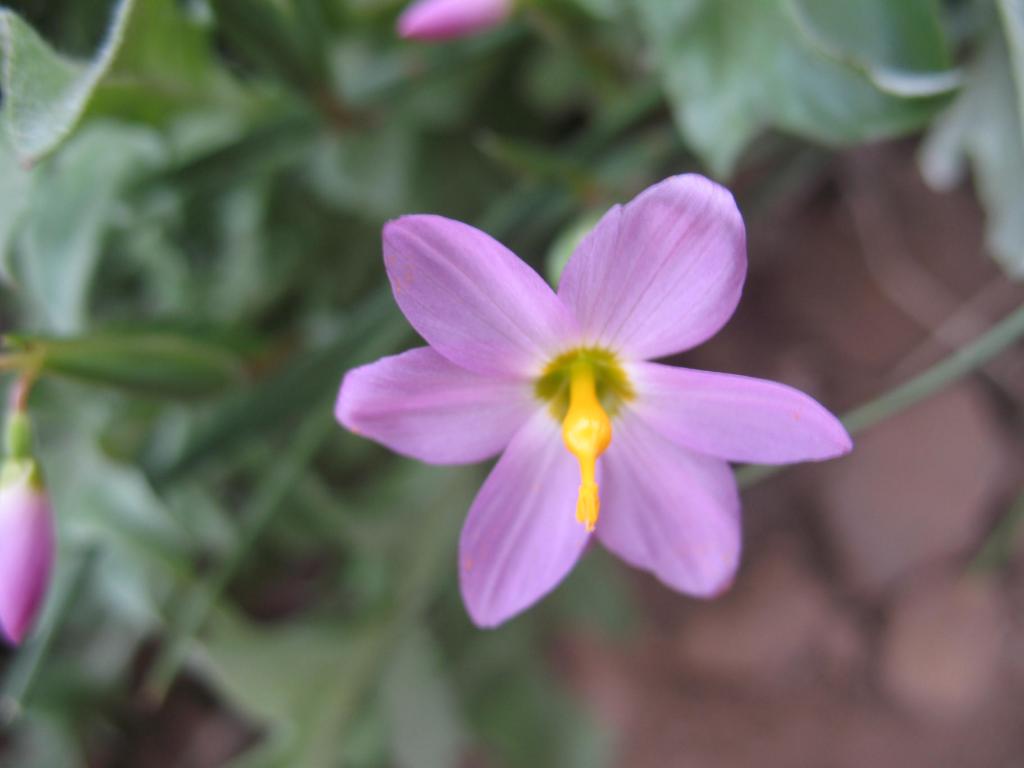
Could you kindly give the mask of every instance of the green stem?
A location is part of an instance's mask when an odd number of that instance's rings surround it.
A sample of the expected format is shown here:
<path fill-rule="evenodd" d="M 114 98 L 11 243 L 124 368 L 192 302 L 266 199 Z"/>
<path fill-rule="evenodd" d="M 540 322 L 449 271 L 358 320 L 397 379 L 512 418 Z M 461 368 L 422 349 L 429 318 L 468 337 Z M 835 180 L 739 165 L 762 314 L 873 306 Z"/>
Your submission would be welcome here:
<path fill-rule="evenodd" d="M 219 563 L 215 571 L 188 596 L 176 620 L 170 637 L 163 647 L 151 671 L 145 690 L 157 702 L 162 701 L 184 662 L 191 639 L 202 628 L 215 604 L 240 568 L 253 546 L 281 508 L 285 497 L 300 478 L 334 427 L 333 420 L 324 416 L 330 409 L 326 406 L 313 408 L 312 415 L 302 425 L 290 445 L 290 450 L 263 479 L 255 491 L 243 520 L 240 536 L 231 554 Z"/>
<path fill-rule="evenodd" d="M 1006 565 L 1013 555 L 1017 540 L 1024 530 L 1024 494 L 1022 494 L 999 521 L 984 542 L 980 550 L 971 563 L 970 569 L 977 572 L 994 571 L 999 569 Z"/>
<path fill-rule="evenodd" d="M 1020 307 L 972 343 L 956 351 L 935 365 L 903 384 L 847 413 L 842 420 L 851 435 L 859 433 L 934 394 L 946 386 L 985 365 L 1024 335 L 1024 307 Z M 766 466 L 752 465 L 738 469 L 737 478 L 741 487 L 746 488 L 780 472 L 785 466 Z"/>

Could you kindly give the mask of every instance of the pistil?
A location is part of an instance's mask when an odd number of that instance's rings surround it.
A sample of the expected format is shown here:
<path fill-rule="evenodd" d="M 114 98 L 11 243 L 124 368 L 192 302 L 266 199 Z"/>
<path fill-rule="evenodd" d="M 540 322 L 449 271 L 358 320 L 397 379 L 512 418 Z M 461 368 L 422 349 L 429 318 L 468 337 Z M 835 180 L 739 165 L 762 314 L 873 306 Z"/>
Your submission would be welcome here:
<path fill-rule="evenodd" d="M 562 427 L 563 440 L 567 448 L 579 461 L 581 481 L 578 493 L 576 513 L 577 520 L 590 532 L 594 532 L 600 509 L 599 489 L 596 480 L 596 460 L 609 446 L 612 435 L 611 422 L 597 396 L 595 377 L 592 366 L 581 361 L 573 365 L 570 381 L 570 402 Z"/>

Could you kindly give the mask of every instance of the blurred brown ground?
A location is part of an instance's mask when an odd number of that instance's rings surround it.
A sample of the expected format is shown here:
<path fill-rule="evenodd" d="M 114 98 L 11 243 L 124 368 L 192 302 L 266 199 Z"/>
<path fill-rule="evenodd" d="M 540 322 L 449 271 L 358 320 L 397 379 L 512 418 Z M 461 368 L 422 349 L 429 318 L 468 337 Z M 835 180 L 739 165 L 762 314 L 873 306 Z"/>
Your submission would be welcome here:
<path fill-rule="evenodd" d="M 777 766 L 979 768 L 1024 765 L 1024 548 L 1000 571 L 968 570 L 995 523 L 1011 507 L 1024 484 L 1021 420 L 1024 391 L 1024 351 L 1018 346 L 969 379 L 859 436 L 851 456 L 828 464 L 797 467 L 744 493 L 745 565 L 731 593 L 712 604 L 680 599 L 639 573 L 634 584 L 650 615 L 646 630 L 626 647 L 603 645 L 589 636 L 568 636 L 558 651 L 575 689 L 590 701 L 597 715 L 620 734 L 618 764 L 632 768 L 679 766 L 744 768 Z M 749 236 L 750 278 L 736 318 L 711 344 L 680 359 L 686 365 L 780 379 L 803 388 L 840 413 L 883 392 L 980 333 L 1021 303 L 1024 291 L 1006 281 L 984 252 L 981 217 L 969 189 L 939 195 L 925 188 L 914 163 L 914 145 L 903 143 L 846 152 L 796 195 L 751 219 Z"/>

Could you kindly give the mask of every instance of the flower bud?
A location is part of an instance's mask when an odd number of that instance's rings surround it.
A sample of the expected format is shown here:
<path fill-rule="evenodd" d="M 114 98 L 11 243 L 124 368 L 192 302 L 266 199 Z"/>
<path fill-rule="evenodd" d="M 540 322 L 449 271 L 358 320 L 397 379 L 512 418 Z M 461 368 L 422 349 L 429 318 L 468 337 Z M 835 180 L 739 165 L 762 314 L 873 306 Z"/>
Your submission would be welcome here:
<path fill-rule="evenodd" d="M 444 40 L 468 36 L 487 30 L 504 22 L 510 15 L 513 9 L 513 0 L 417 0 L 404 11 L 398 20 L 397 31 L 403 38 L 425 40 Z"/>
<path fill-rule="evenodd" d="M 55 533 L 52 506 L 36 462 L 31 459 L 8 459 L 0 470 L 0 629 L 14 644 L 19 644 L 31 629 L 43 603 L 50 581 L 55 551 Z"/>

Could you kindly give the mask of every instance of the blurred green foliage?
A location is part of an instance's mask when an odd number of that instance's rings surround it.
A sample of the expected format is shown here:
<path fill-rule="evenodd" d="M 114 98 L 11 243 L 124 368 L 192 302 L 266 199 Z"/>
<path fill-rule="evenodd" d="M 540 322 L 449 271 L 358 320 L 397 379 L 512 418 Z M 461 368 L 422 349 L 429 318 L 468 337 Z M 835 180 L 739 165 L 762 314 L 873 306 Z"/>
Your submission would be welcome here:
<path fill-rule="evenodd" d="M 725 180 L 752 155 L 769 153 L 782 165 L 798 156 L 804 141 L 836 146 L 927 130 L 923 171 L 936 186 L 955 183 L 969 166 L 988 214 L 991 251 L 1012 274 L 1024 273 L 1024 6 L 1020 0 L 864 0 L 532 0 L 506 26 L 476 38 L 431 47 L 395 39 L 398 0 L 27 0 L 0 11 L 3 104 L 0 113 L 0 318 L 12 353 L 37 354 L 44 375 L 32 398 L 41 454 L 62 519 L 59 579 L 36 641 L 9 661 L 1 716 L 20 712 L 2 760 L 18 766 L 84 766 L 119 745 L 130 713 L 157 706 L 181 673 L 188 673 L 258 734 L 234 766 L 453 765 L 472 754 L 501 765 L 601 766 L 610 761 L 615 742 L 554 678 L 544 654 L 552 636 L 582 626 L 613 641 L 636 623 L 621 572 L 595 553 L 552 599 L 496 633 L 471 628 L 455 590 L 454 542 L 482 470 L 420 468 L 334 426 L 331 403 L 344 370 L 416 342 L 387 294 L 378 245 L 381 224 L 402 212 L 428 211 L 474 222 L 555 276 L 585 228 L 603 208 L 672 173 L 700 168 Z"/>

